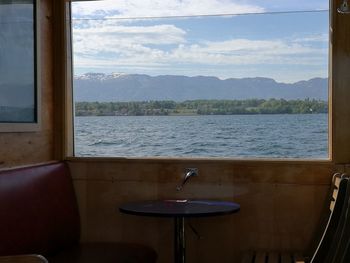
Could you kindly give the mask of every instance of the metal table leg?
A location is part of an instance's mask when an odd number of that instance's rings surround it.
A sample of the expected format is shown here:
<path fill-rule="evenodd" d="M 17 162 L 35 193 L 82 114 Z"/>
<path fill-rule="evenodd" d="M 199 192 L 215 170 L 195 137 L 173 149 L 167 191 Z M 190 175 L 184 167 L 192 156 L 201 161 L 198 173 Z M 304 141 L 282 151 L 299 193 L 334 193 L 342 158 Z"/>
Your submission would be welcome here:
<path fill-rule="evenodd" d="M 185 221 L 184 217 L 175 217 L 174 227 L 174 263 L 185 263 Z"/>

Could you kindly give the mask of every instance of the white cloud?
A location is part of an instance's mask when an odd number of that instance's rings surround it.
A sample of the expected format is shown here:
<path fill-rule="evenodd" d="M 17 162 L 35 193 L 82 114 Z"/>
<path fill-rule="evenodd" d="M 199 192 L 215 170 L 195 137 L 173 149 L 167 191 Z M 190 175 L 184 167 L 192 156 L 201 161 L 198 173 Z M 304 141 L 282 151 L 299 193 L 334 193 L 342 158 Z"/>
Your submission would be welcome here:
<path fill-rule="evenodd" d="M 75 17 L 87 16 L 110 17 L 118 17 L 122 18 L 129 17 L 151 17 L 174 16 L 199 15 L 228 14 L 235 14 L 257 12 L 261 12 L 265 10 L 257 5 L 249 4 L 243 4 L 242 1 L 232 0 L 132 0 L 134 1 L 126 0 L 105 0 L 103 1 L 96 1 L 80 3 L 73 3 L 73 13 Z"/>
<path fill-rule="evenodd" d="M 80 72 L 85 70 L 116 71 L 126 71 L 136 73 L 146 72 L 151 75 L 162 74 L 171 74 L 175 71 L 190 75 L 199 75 L 205 72 L 221 77 L 234 68 L 237 69 L 244 68 L 246 72 L 259 75 L 258 71 L 247 72 L 251 69 L 261 67 L 270 70 L 273 66 L 275 71 L 270 74 L 278 75 L 278 65 L 285 67 L 289 65 L 296 69 L 300 66 L 319 68 L 326 64 L 328 34 L 292 35 L 287 38 L 276 38 L 267 40 L 251 39 L 247 37 L 236 38 L 232 36 L 218 40 L 208 34 L 210 41 L 206 40 L 193 39 L 194 33 L 184 28 L 180 28 L 168 22 L 159 20 L 149 20 L 144 24 L 139 21 L 111 19 L 91 20 L 74 20 L 74 57 L 76 70 Z M 210 14 L 231 13 L 259 12 L 263 10 L 257 6 L 237 4 L 239 1 L 219 0 L 162 0 L 136 0 L 132 1 L 120 0 L 108 0 L 99 2 L 74 3 L 75 13 L 83 16 L 103 18 L 112 17 L 118 12 L 121 17 L 135 17 L 185 15 L 202 14 L 210 9 Z M 302 76 L 306 70 L 299 70 Z"/>
<path fill-rule="evenodd" d="M 173 45 L 183 43 L 185 43 L 185 31 L 173 25 L 161 24 L 163 25 L 145 26 L 128 26 L 118 25 L 114 26 L 107 21 L 105 24 L 100 22 L 85 28 L 86 27 L 73 29 L 74 51 L 79 54 L 83 54 L 87 56 L 98 55 L 103 57 L 103 53 L 115 59 L 115 56 L 128 57 L 135 57 L 141 54 L 147 54 L 152 57 L 157 58 L 163 53 L 155 48 L 150 48 L 146 45 Z"/>
<path fill-rule="evenodd" d="M 204 41 L 193 44 L 186 41 L 186 32 L 183 30 L 173 25 L 135 26 L 115 26 L 109 25 L 102 27 L 99 26 L 90 28 L 82 28 L 74 30 L 74 40 L 75 62 L 77 67 L 91 67 L 106 64 L 106 67 L 117 66 L 133 65 L 137 66 L 152 67 L 156 65 L 170 66 L 175 64 L 180 65 L 197 65 L 256 65 L 260 64 L 273 65 L 281 64 L 300 65 L 316 65 L 321 63 L 327 52 L 326 48 L 320 48 L 314 47 L 305 40 L 311 37 L 305 37 L 304 42 L 300 39 L 290 40 L 281 39 L 267 40 L 235 39 L 231 39 L 223 41 Z M 165 48 L 160 46 L 171 45 L 171 47 Z"/>
<path fill-rule="evenodd" d="M 312 35 L 306 36 L 301 38 L 297 38 L 292 41 L 296 42 L 327 42 L 328 44 L 329 39 L 329 35 L 327 34 L 314 34 Z"/>
<path fill-rule="evenodd" d="M 106 44 L 117 41 L 122 43 L 125 39 L 128 43 L 151 44 L 156 44 L 160 45 L 181 43 L 185 42 L 185 31 L 173 25 L 163 24 L 162 25 L 146 26 L 120 26 L 122 25 L 112 26 L 113 25 L 102 26 L 98 25 L 93 27 L 74 30 L 74 38 L 82 40 L 88 42 L 89 38 L 94 38 L 100 40 Z M 94 45 L 96 43 L 89 43 Z"/>
<path fill-rule="evenodd" d="M 209 41 L 200 45 L 180 46 L 173 53 L 175 59 L 179 59 L 185 61 L 191 61 L 194 63 L 211 63 L 227 65 L 234 64 L 311 64 L 319 62 L 318 58 L 327 50 L 323 49 L 315 48 L 280 39 L 274 40 L 260 40 L 238 39 L 230 39 L 232 40 L 220 41 Z M 313 55 L 317 59 L 313 62 Z"/>

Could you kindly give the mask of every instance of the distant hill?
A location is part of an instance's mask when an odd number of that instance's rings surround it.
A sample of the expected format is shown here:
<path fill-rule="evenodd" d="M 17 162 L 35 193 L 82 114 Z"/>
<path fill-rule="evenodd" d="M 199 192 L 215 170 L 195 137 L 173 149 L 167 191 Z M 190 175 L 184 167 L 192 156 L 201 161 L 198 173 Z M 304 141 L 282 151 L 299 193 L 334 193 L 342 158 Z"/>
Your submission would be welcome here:
<path fill-rule="evenodd" d="M 169 75 L 153 76 L 137 74 L 122 74 L 116 73 L 108 75 L 100 73 L 89 73 L 74 77 L 75 97 L 76 101 L 85 101 L 89 102 L 96 101 L 102 102 L 113 101 L 137 101 L 160 100 L 170 100 L 179 101 L 205 99 L 213 99 L 242 100 L 254 98 L 263 99 L 268 99 L 272 98 L 289 100 L 294 99 L 303 99 L 307 98 L 321 100 L 328 100 L 328 80 L 325 78 L 316 78 L 305 81 L 300 81 L 292 84 L 286 83 L 279 83 L 272 79 L 259 77 L 253 78 L 243 78 L 241 79 L 231 78 L 223 80 L 215 77 L 201 76 L 189 77 L 185 76 Z"/>

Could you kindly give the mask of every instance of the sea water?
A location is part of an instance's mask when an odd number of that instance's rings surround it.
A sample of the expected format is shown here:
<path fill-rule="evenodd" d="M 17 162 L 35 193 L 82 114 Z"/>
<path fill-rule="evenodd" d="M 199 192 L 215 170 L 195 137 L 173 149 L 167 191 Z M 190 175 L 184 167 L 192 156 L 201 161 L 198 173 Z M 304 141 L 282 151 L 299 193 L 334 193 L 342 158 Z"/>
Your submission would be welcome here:
<path fill-rule="evenodd" d="M 205 157 L 252 158 L 305 158 L 324 159 L 328 158 L 328 114 L 291 114 L 275 115 L 260 115 L 184 116 L 119 116 L 97 117 L 75 117 L 75 156 L 149 157 L 155 156 L 176 157 Z"/>

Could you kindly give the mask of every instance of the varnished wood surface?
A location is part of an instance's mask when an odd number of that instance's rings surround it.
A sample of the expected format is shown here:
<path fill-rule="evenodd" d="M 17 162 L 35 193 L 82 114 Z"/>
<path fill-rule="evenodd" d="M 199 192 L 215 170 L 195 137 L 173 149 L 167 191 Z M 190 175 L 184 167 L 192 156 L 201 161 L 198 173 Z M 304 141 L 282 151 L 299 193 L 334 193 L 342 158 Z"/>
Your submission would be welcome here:
<path fill-rule="evenodd" d="M 142 217 L 120 214 L 115 208 L 126 202 L 161 199 L 212 199 L 238 202 L 242 209 L 236 214 L 215 218 L 194 218 L 189 220 L 202 237 L 200 240 L 189 228 L 187 232 L 188 262 L 216 262 L 220 254 L 220 262 L 238 262 L 243 252 L 259 249 L 266 251 L 303 251 L 307 248 L 319 219 L 323 206 L 326 201 L 332 174 L 338 169 L 342 170 L 342 166 L 337 167 L 330 163 L 309 165 L 305 164 L 289 164 L 239 163 L 192 162 L 190 166 L 199 168 L 199 176 L 190 179 L 181 192 L 176 191 L 176 186 L 181 182 L 184 168 L 189 167 L 189 163 L 180 161 L 140 163 L 126 162 L 87 162 L 74 160 L 70 165 L 76 189 L 82 222 L 82 241 L 113 241 L 138 242 L 151 245 L 159 254 L 159 263 L 168 262 L 172 257 L 173 227 L 172 220 Z"/>
<path fill-rule="evenodd" d="M 41 120 L 42 120 L 40 132 L 12 133 L 0 133 L 0 167 L 6 167 L 25 164 L 48 161 L 53 159 L 53 151 L 54 147 L 53 142 L 53 113 L 53 77 L 52 72 L 53 68 L 52 49 L 52 11 L 51 0 L 40 0 L 40 26 L 41 30 L 40 34 L 41 38 L 40 44 L 41 48 L 41 77 L 39 80 L 41 83 Z"/>
<path fill-rule="evenodd" d="M 331 109 L 331 143 L 332 161 L 317 162 L 308 160 L 302 161 L 273 161 L 269 160 L 247 161 L 217 160 L 213 159 L 203 160 L 132 159 L 73 159 L 71 164 L 82 220 L 82 240 L 87 241 L 136 241 L 147 244 L 157 249 L 160 256 L 160 262 L 168 262 L 172 255 L 173 225 L 166 219 L 139 218 L 120 214 L 114 208 L 119 204 L 130 201 L 171 198 L 206 198 L 238 202 L 241 206 L 241 211 L 237 214 L 221 218 L 191 219 L 191 223 L 203 238 L 199 239 L 188 230 L 188 258 L 190 263 L 201 262 L 237 262 L 242 252 L 252 249 L 259 249 L 273 251 L 303 251 L 307 246 L 317 223 L 326 197 L 331 174 L 336 171 L 350 171 L 350 134 L 350 60 L 350 16 L 341 16 L 334 13 L 333 18 L 331 51 L 332 55 L 332 64 L 331 69 L 332 81 L 331 98 L 333 102 Z M 60 84 L 68 84 L 67 75 L 61 71 L 68 65 L 60 65 L 59 69 L 53 67 L 53 54 L 64 56 L 65 47 L 53 45 L 53 0 L 41 0 L 42 112 L 42 131 L 37 133 L 12 134 L 0 134 L 0 165 L 5 167 L 52 160 L 55 156 L 60 156 L 69 151 L 64 144 L 73 138 L 61 138 L 72 135 L 64 111 L 68 104 L 63 102 L 70 94 Z M 191 180 L 182 192 L 176 192 L 175 188 L 182 178 L 183 169 L 187 167 L 198 167 L 200 176 Z M 339 7 L 341 0 L 335 0 L 332 6 Z"/>
<path fill-rule="evenodd" d="M 349 72 L 350 66 L 350 15 L 346 15 L 337 13 L 336 10 L 341 4 L 343 0 L 332 0 L 331 5 L 332 10 L 331 17 L 331 21 L 332 25 L 331 30 L 331 41 L 330 45 L 331 59 L 331 63 L 330 67 L 331 73 L 331 106 L 331 142 L 333 159 L 335 163 L 350 163 L 350 89 L 350 76 Z"/>

